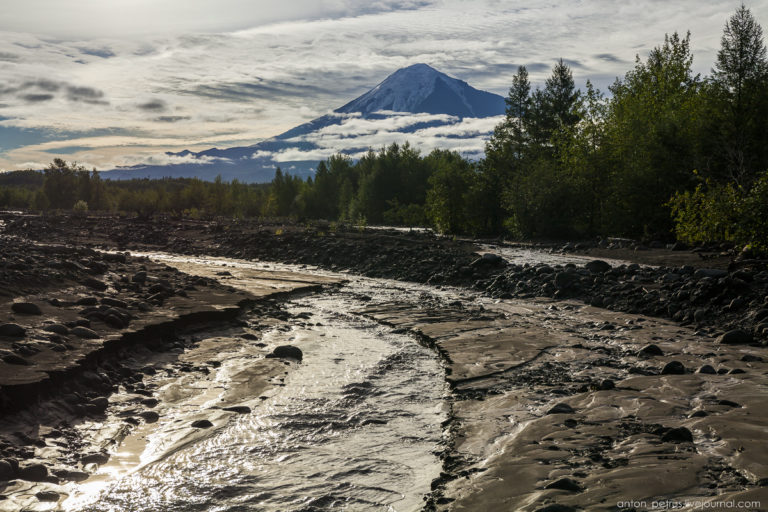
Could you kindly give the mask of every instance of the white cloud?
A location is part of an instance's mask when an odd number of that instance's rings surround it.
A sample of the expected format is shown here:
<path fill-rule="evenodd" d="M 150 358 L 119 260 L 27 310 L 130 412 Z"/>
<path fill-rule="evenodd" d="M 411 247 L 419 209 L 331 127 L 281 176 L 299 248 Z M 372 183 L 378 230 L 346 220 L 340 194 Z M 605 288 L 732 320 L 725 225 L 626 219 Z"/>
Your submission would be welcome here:
<path fill-rule="evenodd" d="M 423 61 L 476 87 L 505 94 L 517 65 L 528 64 L 534 82 L 543 83 L 555 58 L 570 58 L 578 84 L 590 77 L 603 88 L 631 67 L 635 54 L 644 55 L 669 32 L 691 30 L 696 70 L 707 74 L 712 64 L 726 18 L 741 4 L 739 0 L 699 0 L 619 2 L 600 0 L 533 2 L 438 0 L 431 2 L 407 1 L 299 0 L 291 2 L 236 0 L 165 0 L 159 3 L 148 0 L 32 0 L 5 3 L 0 21 L 0 116 L 5 125 L 59 131 L 65 139 L 68 132 L 118 130 L 122 140 L 110 139 L 96 151 L 77 153 L 102 168 L 112 163 L 118 154 L 129 155 L 135 146 L 147 144 L 170 149 L 202 149 L 205 142 L 221 147 L 252 144 L 335 109 L 376 84 L 399 67 Z M 47 161 L 49 153 L 3 149 L 0 141 L 0 168 L 11 169 L 30 161 Z M 390 127 L 372 127 L 362 123 L 347 126 L 364 131 L 373 143 L 381 143 Z M 66 87 L 97 90 L 98 102 L 73 101 Z M 749 5 L 758 20 L 768 24 L 768 0 L 758 0 Z M 63 85 L 53 92 L 33 85 L 43 79 Z M 166 105 L 162 112 L 137 107 L 155 101 Z"/>

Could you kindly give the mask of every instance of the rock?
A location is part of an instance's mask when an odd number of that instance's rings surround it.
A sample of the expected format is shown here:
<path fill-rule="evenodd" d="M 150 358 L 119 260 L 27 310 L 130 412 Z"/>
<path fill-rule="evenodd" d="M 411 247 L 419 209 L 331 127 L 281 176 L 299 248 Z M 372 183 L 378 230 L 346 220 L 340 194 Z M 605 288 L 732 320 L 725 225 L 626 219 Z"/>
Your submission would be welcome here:
<path fill-rule="evenodd" d="M 81 326 L 77 326 L 72 328 L 70 332 L 74 335 L 86 339 L 94 339 L 99 338 L 99 335 L 91 329 Z"/>
<path fill-rule="evenodd" d="M 741 329 L 736 329 L 727 332 L 717 338 L 717 342 L 723 344 L 749 344 L 753 342 L 752 336 L 747 332 Z"/>
<path fill-rule="evenodd" d="M 91 474 L 81 471 L 64 471 L 60 476 L 63 480 L 76 482 L 80 482 L 85 480 L 89 478 Z"/>
<path fill-rule="evenodd" d="M 8 351 L 2 351 L 0 354 L 2 354 L 1 358 L 5 363 L 15 365 L 24 366 L 28 366 L 32 364 L 22 357 L 12 352 Z"/>
<path fill-rule="evenodd" d="M 105 297 L 101 299 L 101 304 L 114 307 L 119 307 L 124 309 L 128 307 L 128 305 L 125 301 L 109 297 Z"/>
<path fill-rule="evenodd" d="M 661 441 L 664 442 L 680 443 L 685 442 L 693 442 L 693 438 L 692 434 L 688 428 L 682 427 L 668 429 L 662 436 Z"/>
<path fill-rule="evenodd" d="M 560 272 L 555 275 L 554 283 L 556 288 L 560 290 L 564 290 L 575 287 L 579 280 L 579 275 L 575 273 L 571 272 Z"/>
<path fill-rule="evenodd" d="M 481 258 L 484 263 L 494 265 L 501 265 L 507 262 L 500 256 L 496 254 L 492 253 L 484 253 Z"/>
<path fill-rule="evenodd" d="M 84 297 L 79 299 L 76 303 L 76 305 L 89 306 L 94 306 L 98 304 L 98 299 L 95 297 Z"/>
<path fill-rule="evenodd" d="M 140 403 L 145 406 L 150 408 L 154 407 L 159 403 L 158 399 L 154 398 L 144 398 L 146 399 L 142 399 Z"/>
<path fill-rule="evenodd" d="M 644 347 L 639 350 L 637 356 L 639 357 L 643 357 L 664 356 L 663 352 L 656 344 L 651 344 Z"/>
<path fill-rule="evenodd" d="M 244 406 L 233 406 L 231 407 L 226 407 L 222 408 L 222 410 L 230 412 L 234 412 L 238 414 L 249 414 L 251 411 L 250 407 Z"/>
<path fill-rule="evenodd" d="M 717 374 L 716 370 L 710 365 L 702 365 L 697 371 L 697 373 L 706 374 Z"/>
<path fill-rule="evenodd" d="M 14 302 L 11 307 L 12 311 L 19 314 L 30 315 L 41 315 L 42 312 L 38 305 L 28 302 Z"/>
<path fill-rule="evenodd" d="M 685 374 L 685 368 L 683 364 L 678 361 L 671 361 L 665 365 L 661 372 L 662 375 L 680 375 Z"/>
<path fill-rule="evenodd" d="M 682 277 L 680 274 L 674 273 L 667 273 L 662 276 L 662 282 L 667 283 L 671 283 L 679 281 Z"/>
<path fill-rule="evenodd" d="M 0 325 L 0 336 L 15 337 L 24 337 L 26 334 L 26 330 L 22 327 L 17 324 L 13 323 L 8 323 Z"/>
<path fill-rule="evenodd" d="M 746 362 L 762 362 L 763 360 L 764 359 L 760 356 L 756 356 L 749 354 L 745 354 L 747 355 L 742 356 L 741 361 Z"/>
<path fill-rule="evenodd" d="M 43 327 L 43 331 L 50 332 L 57 334 L 65 336 L 69 334 L 69 329 L 65 325 L 61 324 L 50 324 Z"/>
<path fill-rule="evenodd" d="M 198 420 L 193 422 L 191 425 L 194 428 L 200 428 L 200 429 L 213 427 L 213 425 L 209 420 L 203 419 L 202 420 Z"/>
<path fill-rule="evenodd" d="M 562 478 L 554 482 L 548 484 L 543 488 L 548 489 L 556 489 L 568 491 L 573 492 L 583 492 L 583 487 L 579 483 L 569 478 Z"/>
<path fill-rule="evenodd" d="M 574 409 L 570 405 L 562 403 L 557 404 L 547 411 L 546 415 L 555 414 L 571 414 L 575 413 Z"/>
<path fill-rule="evenodd" d="M 697 309 L 694 313 L 694 321 L 698 324 L 699 324 L 705 321 L 709 315 L 709 311 L 705 309 L 699 308 L 701 309 Z"/>
<path fill-rule="evenodd" d="M 107 463 L 109 459 L 109 455 L 102 453 L 93 453 L 84 456 L 80 459 L 82 464 L 86 465 L 87 464 L 93 464 L 102 465 Z"/>
<path fill-rule="evenodd" d="M 689 418 L 705 417 L 709 415 L 708 414 L 706 411 L 702 410 L 698 410 L 689 415 Z"/>
<path fill-rule="evenodd" d="M 12 465 L 8 461 L 4 460 L 0 460 L 0 482 L 4 481 L 8 481 L 15 478 L 15 471 Z"/>
<path fill-rule="evenodd" d="M 109 404 L 108 399 L 104 397 L 98 397 L 88 401 L 89 405 L 93 406 L 99 413 L 103 413 L 107 408 Z"/>
<path fill-rule="evenodd" d="M 284 346 L 279 346 L 274 349 L 271 354 L 269 354 L 265 357 L 280 358 L 287 358 L 302 361 L 303 354 L 301 350 L 297 347 L 290 345 L 282 345 Z"/>
<path fill-rule="evenodd" d="M 38 500 L 42 502 L 57 502 L 59 499 L 59 494 L 53 491 L 40 491 L 35 494 Z"/>
<path fill-rule="evenodd" d="M 97 279 L 90 277 L 81 282 L 83 285 L 89 288 L 94 289 L 99 291 L 103 291 L 108 288 L 107 284 Z"/>
<path fill-rule="evenodd" d="M 604 379 L 606 380 L 601 381 L 598 388 L 600 390 L 611 390 L 615 388 L 615 384 L 612 380 L 608 379 Z"/>
<path fill-rule="evenodd" d="M 159 414 L 153 411 L 145 411 L 140 413 L 139 412 L 139 416 L 143 418 L 147 423 L 153 423 L 159 420 Z"/>
<path fill-rule="evenodd" d="M 36 482 L 42 482 L 47 480 L 48 474 L 48 470 L 43 464 L 34 464 L 20 468 L 18 472 L 18 478 L 22 480 Z"/>
<path fill-rule="evenodd" d="M 705 278 L 719 279 L 719 278 L 727 276 L 728 272 L 725 270 L 719 269 L 699 269 L 694 272 L 694 277 L 698 279 Z"/>
<path fill-rule="evenodd" d="M 718 405 L 720 405 L 737 408 L 743 407 L 739 404 L 730 400 L 723 399 L 718 401 Z"/>
<path fill-rule="evenodd" d="M 596 274 L 602 274 L 612 269 L 611 265 L 606 262 L 602 260 L 595 260 L 588 262 L 585 266 L 591 273 Z"/>

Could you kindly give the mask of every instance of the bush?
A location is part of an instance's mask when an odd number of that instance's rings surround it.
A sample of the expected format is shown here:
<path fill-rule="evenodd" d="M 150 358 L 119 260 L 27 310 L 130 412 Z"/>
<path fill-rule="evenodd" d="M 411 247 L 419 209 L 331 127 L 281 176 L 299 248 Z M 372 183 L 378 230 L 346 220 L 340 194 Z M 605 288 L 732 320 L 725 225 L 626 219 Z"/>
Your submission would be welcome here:
<path fill-rule="evenodd" d="M 88 211 L 88 205 L 86 201 L 82 200 L 77 200 L 73 206 L 73 212 L 78 216 L 85 216 Z"/>

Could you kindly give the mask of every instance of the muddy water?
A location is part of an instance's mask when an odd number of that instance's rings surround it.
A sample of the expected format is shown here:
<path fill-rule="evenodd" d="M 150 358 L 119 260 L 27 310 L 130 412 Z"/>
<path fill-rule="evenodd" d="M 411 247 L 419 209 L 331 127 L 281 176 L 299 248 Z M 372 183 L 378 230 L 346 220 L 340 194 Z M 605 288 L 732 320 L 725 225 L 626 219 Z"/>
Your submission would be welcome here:
<path fill-rule="evenodd" d="M 437 454 L 443 435 L 441 424 L 446 418 L 444 371 L 435 354 L 412 338 L 350 313 L 373 297 L 426 293 L 381 281 L 355 280 L 342 288 L 289 301 L 285 307 L 288 317 L 261 331 L 257 341 L 233 339 L 231 333 L 201 333 L 197 351 L 210 351 L 196 357 L 201 361 L 215 355 L 223 364 L 207 377 L 185 375 L 175 380 L 157 381 L 161 421 L 141 427 L 119 447 L 112 460 L 89 481 L 74 488 L 65 510 L 92 511 L 142 510 L 170 511 L 303 510 L 379 510 L 408 511 L 421 509 L 431 483 L 442 470 Z M 304 355 L 302 364 L 291 363 L 290 372 L 273 376 L 266 390 L 237 391 L 234 403 L 252 408 L 249 414 L 222 413 L 216 406 L 249 368 L 258 363 L 269 348 L 287 343 L 300 347 Z M 231 284 L 247 288 L 247 282 L 238 271 L 265 265 L 229 260 L 192 261 L 178 258 L 166 261 L 188 271 L 201 264 L 219 271 L 224 264 L 232 274 Z M 184 428 L 194 419 L 209 418 L 214 426 L 206 430 Z M 269 345 L 259 352 L 257 342 Z M 248 322 L 263 322 L 263 318 L 251 318 Z"/>

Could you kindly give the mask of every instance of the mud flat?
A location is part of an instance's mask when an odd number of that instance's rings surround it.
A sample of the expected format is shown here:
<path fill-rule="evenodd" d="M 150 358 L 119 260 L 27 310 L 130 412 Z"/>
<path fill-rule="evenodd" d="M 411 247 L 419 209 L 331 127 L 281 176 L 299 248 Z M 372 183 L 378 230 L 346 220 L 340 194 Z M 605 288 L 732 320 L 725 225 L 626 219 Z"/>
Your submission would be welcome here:
<path fill-rule="evenodd" d="M 361 314 L 415 333 L 441 353 L 446 363 L 446 377 L 452 389 L 452 444 L 444 455 L 444 477 L 434 483 L 431 510 L 517 510 L 521 511 L 622 510 L 653 510 L 652 502 L 663 502 L 749 503 L 741 510 L 765 510 L 768 505 L 768 471 L 767 454 L 768 418 L 764 395 L 768 384 L 768 360 L 761 346 L 717 344 L 713 339 L 667 321 L 606 311 L 576 303 L 503 301 L 478 307 L 427 308 L 405 303 L 379 304 L 360 310 Z M 677 509 L 693 510 L 693 505 Z"/>

